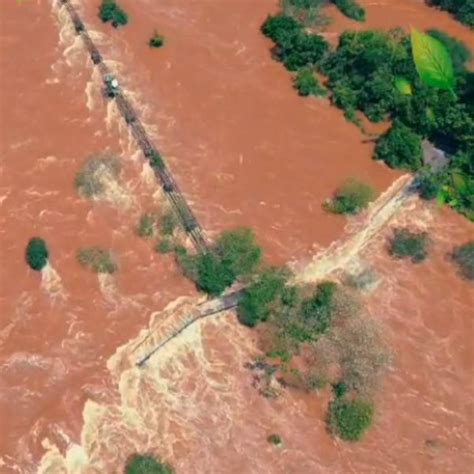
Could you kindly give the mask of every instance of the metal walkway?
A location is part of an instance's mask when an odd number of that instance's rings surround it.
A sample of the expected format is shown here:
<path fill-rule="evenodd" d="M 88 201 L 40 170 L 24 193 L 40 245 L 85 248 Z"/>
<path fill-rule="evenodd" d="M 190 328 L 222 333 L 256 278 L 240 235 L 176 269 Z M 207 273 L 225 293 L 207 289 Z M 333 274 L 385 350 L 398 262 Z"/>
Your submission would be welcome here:
<path fill-rule="evenodd" d="M 184 229 L 198 252 L 206 252 L 208 247 L 203 230 L 180 189 L 158 151 L 150 139 L 133 107 L 122 90 L 118 89 L 113 97 L 122 116 L 130 129 L 132 134 L 152 168 L 164 191 L 178 217 Z M 111 72 L 103 61 L 102 56 L 89 35 L 85 26 L 70 0 L 61 0 L 61 4 L 65 7 L 70 17 L 76 32 L 81 37 L 93 63 L 99 70 L 106 88 L 110 82 Z"/>

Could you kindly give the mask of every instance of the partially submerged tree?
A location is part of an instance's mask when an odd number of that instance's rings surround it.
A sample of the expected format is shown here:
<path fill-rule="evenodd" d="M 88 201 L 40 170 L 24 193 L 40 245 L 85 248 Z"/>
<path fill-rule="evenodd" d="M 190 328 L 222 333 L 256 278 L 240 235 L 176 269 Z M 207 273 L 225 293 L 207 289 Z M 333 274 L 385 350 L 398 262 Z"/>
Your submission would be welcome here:
<path fill-rule="evenodd" d="M 389 251 L 390 255 L 397 259 L 409 258 L 413 263 L 420 263 L 427 257 L 429 244 L 428 234 L 425 232 L 415 232 L 405 228 L 395 229 L 392 237 L 389 242 Z"/>
<path fill-rule="evenodd" d="M 96 273 L 101 273 L 112 274 L 117 270 L 118 266 L 109 250 L 98 247 L 87 247 L 79 249 L 77 254 L 77 258 L 80 264 Z"/>
<path fill-rule="evenodd" d="M 371 425 L 373 421 L 374 411 L 374 407 L 372 403 L 361 400 L 354 400 L 350 401 L 343 398 L 337 398 L 329 404 L 328 416 L 327 421 L 329 429 L 333 434 L 346 441 L 357 441 L 361 439 L 364 433 Z"/>
<path fill-rule="evenodd" d="M 452 254 L 452 259 L 457 265 L 462 276 L 469 280 L 474 280 L 474 241 L 471 241 L 456 248 Z"/>

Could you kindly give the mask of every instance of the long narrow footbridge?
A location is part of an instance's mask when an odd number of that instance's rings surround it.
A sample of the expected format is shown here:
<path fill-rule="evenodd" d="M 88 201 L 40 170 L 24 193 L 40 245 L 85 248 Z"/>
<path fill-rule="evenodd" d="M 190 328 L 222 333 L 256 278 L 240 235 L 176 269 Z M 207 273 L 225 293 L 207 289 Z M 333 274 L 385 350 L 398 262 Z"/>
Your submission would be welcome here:
<path fill-rule="evenodd" d="M 132 105 L 121 88 L 109 89 L 114 79 L 100 52 L 94 43 L 78 13 L 69 0 L 61 0 L 60 5 L 66 9 L 76 32 L 82 39 L 94 66 L 98 68 L 104 84 L 105 90 L 109 92 L 109 98 L 115 100 L 119 111 L 125 121 L 142 152 L 154 171 L 156 177 L 161 184 L 164 192 L 172 206 L 184 229 L 197 251 L 206 252 L 209 248 L 202 228 L 166 164 L 157 149 L 148 135 Z"/>

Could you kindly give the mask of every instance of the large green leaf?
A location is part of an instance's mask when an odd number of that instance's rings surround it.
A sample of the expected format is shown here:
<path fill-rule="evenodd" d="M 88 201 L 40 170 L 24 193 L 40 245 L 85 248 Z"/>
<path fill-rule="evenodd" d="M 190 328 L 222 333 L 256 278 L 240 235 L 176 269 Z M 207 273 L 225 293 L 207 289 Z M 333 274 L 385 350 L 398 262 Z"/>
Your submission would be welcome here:
<path fill-rule="evenodd" d="M 413 28 L 411 32 L 411 40 L 413 56 L 416 68 L 420 77 L 423 82 L 432 87 L 447 90 L 452 90 L 455 82 L 452 61 L 449 52 L 441 42 L 436 39 Z"/>

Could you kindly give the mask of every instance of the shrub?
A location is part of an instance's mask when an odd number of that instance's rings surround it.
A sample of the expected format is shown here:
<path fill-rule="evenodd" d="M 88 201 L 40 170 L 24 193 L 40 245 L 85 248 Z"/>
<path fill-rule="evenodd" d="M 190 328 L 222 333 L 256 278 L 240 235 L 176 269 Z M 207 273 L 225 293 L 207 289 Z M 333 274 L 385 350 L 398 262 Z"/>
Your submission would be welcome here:
<path fill-rule="evenodd" d="M 472 241 L 467 243 L 456 248 L 452 254 L 452 258 L 459 268 L 461 275 L 465 278 L 469 280 L 474 280 L 474 241 Z"/>
<path fill-rule="evenodd" d="M 425 171 L 418 174 L 415 178 L 415 187 L 420 197 L 425 200 L 431 200 L 436 198 L 441 188 L 440 177 L 435 173 L 429 171 Z"/>
<path fill-rule="evenodd" d="M 283 291 L 288 275 L 286 272 L 276 268 L 271 268 L 264 271 L 257 277 L 255 281 L 244 290 L 238 305 L 238 317 L 240 322 L 245 325 L 251 327 L 267 319 L 270 312 L 270 306 Z"/>
<path fill-rule="evenodd" d="M 329 20 L 326 16 L 322 14 L 321 8 L 324 0 L 282 0 L 281 2 L 283 13 L 286 15 L 294 18 L 303 25 L 307 27 L 311 27 L 322 26 L 328 24 Z"/>
<path fill-rule="evenodd" d="M 165 463 L 160 462 L 150 455 L 133 454 L 127 461 L 125 469 L 125 474 L 173 474 L 174 472 L 173 468 L 169 465 Z"/>
<path fill-rule="evenodd" d="M 328 417 L 327 421 L 329 429 L 333 434 L 346 441 L 357 441 L 361 439 L 363 434 L 371 425 L 373 421 L 374 409 L 373 404 L 365 401 L 359 400 L 348 401 L 341 398 L 337 398 L 329 404 Z"/>
<path fill-rule="evenodd" d="M 418 263 L 423 261 L 427 255 L 427 250 L 429 243 L 427 232 L 412 232 L 407 229 L 396 229 L 389 243 L 389 254 L 393 257 L 399 259 L 410 258 L 413 263 Z"/>
<path fill-rule="evenodd" d="M 78 262 L 83 266 L 97 273 L 105 273 L 112 274 L 118 269 L 117 265 L 111 254 L 108 250 L 97 247 L 80 248 L 77 254 Z"/>
<path fill-rule="evenodd" d="M 423 162 L 421 143 L 421 138 L 409 128 L 397 120 L 392 126 L 378 141 L 375 150 L 375 159 L 382 160 L 392 168 L 403 169 L 411 171 L 416 171 L 422 166 Z"/>
<path fill-rule="evenodd" d="M 280 436 L 277 434 L 270 434 L 267 438 L 267 440 L 270 444 L 278 446 L 282 444 L 282 440 Z"/>
<path fill-rule="evenodd" d="M 346 183 L 336 190 L 334 197 L 323 205 L 329 211 L 338 214 L 356 214 L 366 208 L 370 202 L 375 198 L 375 191 L 369 186 L 354 179 L 349 179 Z"/>
<path fill-rule="evenodd" d="M 141 216 L 138 224 L 136 228 L 136 232 L 139 237 L 144 238 L 150 238 L 153 236 L 155 228 L 155 215 L 148 213 L 146 213 Z"/>
<path fill-rule="evenodd" d="M 115 0 L 102 0 L 102 2 L 99 11 L 99 16 L 101 20 L 105 23 L 111 21 L 112 25 L 116 28 L 122 25 L 126 25 L 128 22 L 128 15 L 116 4 Z"/>
<path fill-rule="evenodd" d="M 149 42 L 149 46 L 155 48 L 159 48 L 163 46 L 164 42 L 164 37 L 155 31 L 153 35 L 150 39 Z"/>
<path fill-rule="evenodd" d="M 346 16 L 357 21 L 361 22 L 365 21 L 365 10 L 354 0 L 333 0 L 333 2 L 342 13 Z"/>
<path fill-rule="evenodd" d="M 294 86 L 298 91 L 299 95 L 304 96 L 312 95 L 317 96 L 326 96 L 326 91 L 321 85 L 318 80 L 314 75 L 311 69 L 305 68 L 301 68 L 298 72 L 294 80 Z"/>
<path fill-rule="evenodd" d="M 49 253 L 44 240 L 38 237 L 35 237 L 30 239 L 26 248 L 26 261 L 30 267 L 34 270 L 38 271 L 42 270 L 47 263 Z"/>
<path fill-rule="evenodd" d="M 196 257 L 189 255 L 187 251 L 184 247 L 179 246 L 175 248 L 175 252 L 176 262 L 180 268 L 184 276 L 195 282 L 197 279 L 197 272 Z"/>
<path fill-rule="evenodd" d="M 166 238 L 165 238 L 160 240 L 156 246 L 156 251 L 161 254 L 171 253 L 174 249 L 174 245 L 173 243 L 170 239 Z"/>

